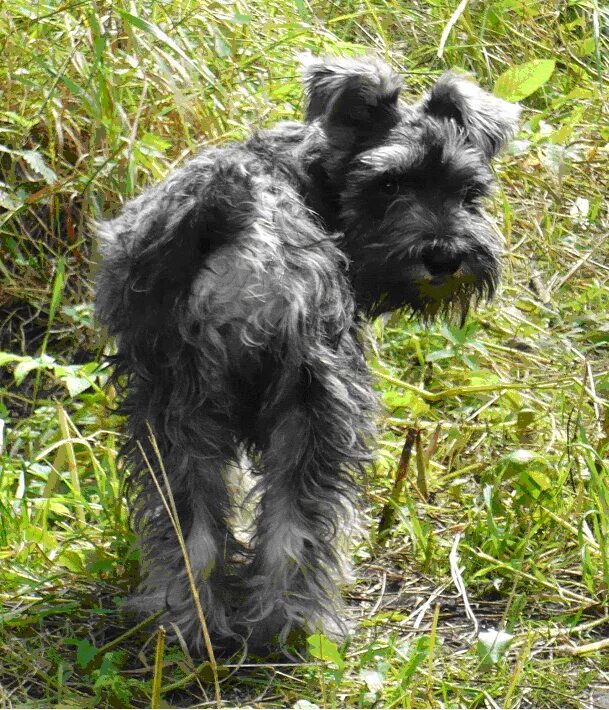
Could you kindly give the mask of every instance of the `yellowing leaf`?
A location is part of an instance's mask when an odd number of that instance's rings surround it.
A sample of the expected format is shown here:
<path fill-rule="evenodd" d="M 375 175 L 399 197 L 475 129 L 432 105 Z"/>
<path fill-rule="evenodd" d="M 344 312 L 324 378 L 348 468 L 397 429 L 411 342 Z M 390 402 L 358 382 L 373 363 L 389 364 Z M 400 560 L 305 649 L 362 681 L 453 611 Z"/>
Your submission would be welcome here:
<path fill-rule="evenodd" d="M 499 76 L 494 87 L 494 94 L 499 97 L 512 102 L 520 101 L 532 94 L 547 82 L 553 73 L 555 66 L 555 59 L 541 59 L 514 66 Z"/>

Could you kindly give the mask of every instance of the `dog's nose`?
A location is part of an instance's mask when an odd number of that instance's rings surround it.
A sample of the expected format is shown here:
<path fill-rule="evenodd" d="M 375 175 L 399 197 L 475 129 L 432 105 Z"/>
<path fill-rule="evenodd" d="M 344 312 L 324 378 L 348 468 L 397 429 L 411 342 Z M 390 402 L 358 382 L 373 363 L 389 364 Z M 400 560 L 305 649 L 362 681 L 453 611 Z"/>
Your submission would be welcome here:
<path fill-rule="evenodd" d="M 437 246 L 428 246 L 422 253 L 422 260 L 424 265 L 432 276 L 448 276 L 454 274 L 458 269 L 462 261 L 462 257 L 459 253 Z"/>

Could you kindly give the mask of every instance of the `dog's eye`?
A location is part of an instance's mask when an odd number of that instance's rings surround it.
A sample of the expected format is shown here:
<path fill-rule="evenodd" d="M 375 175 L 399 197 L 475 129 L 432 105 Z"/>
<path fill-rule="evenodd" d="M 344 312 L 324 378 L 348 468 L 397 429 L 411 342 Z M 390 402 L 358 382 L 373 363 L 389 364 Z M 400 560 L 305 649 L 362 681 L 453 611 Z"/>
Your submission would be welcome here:
<path fill-rule="evenodd" d="M 389 195 L 397 195 L 400 190 L 400 182 L 395 179 L 385 179 L 381 184 L 381 189 L 384 194 Z"/>

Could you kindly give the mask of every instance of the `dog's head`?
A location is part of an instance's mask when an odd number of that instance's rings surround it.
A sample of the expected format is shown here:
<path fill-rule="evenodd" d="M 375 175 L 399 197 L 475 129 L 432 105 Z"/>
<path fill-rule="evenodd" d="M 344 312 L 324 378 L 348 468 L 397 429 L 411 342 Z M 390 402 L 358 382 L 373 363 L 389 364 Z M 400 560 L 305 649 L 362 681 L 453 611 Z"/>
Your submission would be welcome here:
<path fill-rule="evenodd" d="M 519 107 L 492 96 L 466 78 L 450 73 L 443 75 L 419 104 L 405 105 L 399 99 L 401 80 L 387 65 L 375 59 L 347 60 L 309 58 L 303 68 L 307 100 L 306 121 L 321 130 L 324 144 L 319 161 L 334 201 L 335 225 L 344 235 L 344 248 L 351 260 L 350 273 L 360 308 L 373 315 L 404 306 L 425 317 L 457 309 L 464 316 L 472 300 L 493 294 L 498 279 L 500 242 L 483 213 L 482 203 L 493 185 L 490 161 L 517 129 Z"/>

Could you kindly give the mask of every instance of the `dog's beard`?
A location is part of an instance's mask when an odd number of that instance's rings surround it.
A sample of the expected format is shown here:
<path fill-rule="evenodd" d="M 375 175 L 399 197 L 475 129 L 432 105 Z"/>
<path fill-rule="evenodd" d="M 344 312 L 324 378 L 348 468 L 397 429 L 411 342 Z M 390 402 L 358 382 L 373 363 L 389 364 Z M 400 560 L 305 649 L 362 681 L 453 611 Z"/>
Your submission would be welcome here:
<path fill-rule="evenodd" d="M 427 323 L 439 317 L 452 322 L 458 322 L 462 328 L 469 312 L 470 308 L 475 307 L 482 301 L 491 299 L 496 289 L 496 278 L 487 273 L 484 280 L 472 283 L 458 283 L 446 286 L 441 290 L 447 292 L 440 298 L 425 292 L 425 286 L 420 286 L 418 302 L 406 304 L 414 315 Z M 448 281 L 453 280 L 450 276 Z"/>
<path fill-rule="evenodd" d="M 353 259 L 351 266 L 351 276 L 359 306 L 370 318 L 397 309 L 405 309 L 415 317 L 428 322 L 440 317 L 463 324 L 470 309 L 492 298 L 498 285 L 500 270 L 498 258 L 486 245 L 477 242 L 474 248 L 463 250 L 462 263 L 453 274 L 439 276 L 429 273 L 423 263 L 421 246 L 403 246 L 387 249 L 387 245 L 369 244 L 361 251 L 366 254 L 364 259 Z"/>
<path fill-rule="evenodd" d="M 496 260 L 488 254 L 485 259 L 466 257 L 464 262 L 454 274 L 438 278 L 426 275 L 414 281 L 416 298 L 409 304 L 414 314 L 427 322 L 439 316 L 451 321 L 459 321 L 463 325 L 471 307 L 475 307 L 482 301 L 488 301 L 494 296 L 499 278 L 499 266 Z"/>
<path fill-rule="evenodd" d="M 424 287 L 419 289 L 410 287 L 407 291 L 401 284 L 389 284 L 387 288 L 377 294 L 375 298 L 366 304 L 366 312 L 371 318 L 390 311 L 402 309 L 424 322 L 428 323 L 440 318 L 453 322 L 457 322 L 462 327 L 471 308 L 475 308 L 481 301 L 491 300 L 496 288 L 496 279 L 490 275 L 485 278 L 484 282 L 472 283 L 460 283 L 452 287 L 440 298 L 426 291 Z"/>

